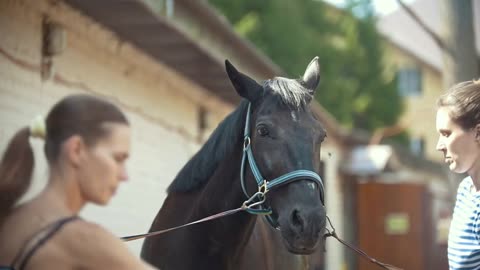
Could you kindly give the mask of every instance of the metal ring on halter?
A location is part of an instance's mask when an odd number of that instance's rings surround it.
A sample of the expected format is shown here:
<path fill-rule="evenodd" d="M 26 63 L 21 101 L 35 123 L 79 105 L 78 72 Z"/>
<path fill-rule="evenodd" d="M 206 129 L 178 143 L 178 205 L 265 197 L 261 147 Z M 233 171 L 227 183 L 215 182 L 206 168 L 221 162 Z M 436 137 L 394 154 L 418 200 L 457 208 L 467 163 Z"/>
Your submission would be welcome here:
<path fill-rule="evenodd" d="M 246 138 L 245 136 L 244 143 L 243 149 L 246 150 L 250 145 L 250 137 L 247 136 Z"/>

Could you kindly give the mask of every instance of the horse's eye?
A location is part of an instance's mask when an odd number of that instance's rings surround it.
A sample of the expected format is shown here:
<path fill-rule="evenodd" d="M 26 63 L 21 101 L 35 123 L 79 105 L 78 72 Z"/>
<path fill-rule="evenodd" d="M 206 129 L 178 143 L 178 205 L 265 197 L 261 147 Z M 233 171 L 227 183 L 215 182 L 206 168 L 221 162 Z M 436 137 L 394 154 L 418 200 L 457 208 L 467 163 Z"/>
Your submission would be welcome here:
<path fill-rule="evenodd" d="M 263 125 L 262 125 L 258 127 L 257 130 L 257 131 L 260 136 L 265 136 L 269 135 L 269 131 L 267 127 Z"/>

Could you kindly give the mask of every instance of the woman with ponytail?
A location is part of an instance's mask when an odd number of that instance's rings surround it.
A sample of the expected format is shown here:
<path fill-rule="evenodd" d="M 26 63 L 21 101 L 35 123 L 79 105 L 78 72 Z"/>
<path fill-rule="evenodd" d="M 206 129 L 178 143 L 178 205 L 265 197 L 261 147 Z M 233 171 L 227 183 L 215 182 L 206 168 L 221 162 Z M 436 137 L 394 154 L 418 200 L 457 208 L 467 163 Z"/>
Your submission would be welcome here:
<path fill-rule="evenodd" d="M 106 205 L 114 194 L 120 182 L 128 180 L 125 163 L 129 155 L 130 139 L 129 123 L 123 113 L 114 105 L 104 100 L 88 95 L 72 95 L 63 99 L 52 108 L 45 120 L 38 116 L 30 126 L 22 128 L 13 136 L 6 149 L 0 164 L 0 265 L 0 269 L 153 269 L 130 252 L 122 241 L 99 225 L 80 219 L 77 215 L 87 203 Z M 44 140 L 44 150 L 49 168 L 49 177 L 47 186 L 38 196 L 28 202 L 18 205 L 18 201 L 30 186 L 34 164 L 33 150 L 30 145 L 30 138 L 38 138 Z"/>

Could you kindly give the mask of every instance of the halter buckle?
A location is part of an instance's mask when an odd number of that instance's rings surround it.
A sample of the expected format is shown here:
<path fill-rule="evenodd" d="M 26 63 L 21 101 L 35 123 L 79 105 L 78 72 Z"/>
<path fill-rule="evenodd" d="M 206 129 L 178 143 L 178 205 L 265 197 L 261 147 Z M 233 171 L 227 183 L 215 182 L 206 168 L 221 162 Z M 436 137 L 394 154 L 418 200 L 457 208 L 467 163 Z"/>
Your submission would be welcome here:
<path fill-rule="evenodd" d="M 251 141 L 249 136 L 246 136 L 244 140 L 243 150 L 245 150 L 243 151 L 247 150 L 250 145 Z"/>
<path fill-rule="evenodd" d="M 268 184 L 267 180 L 264 179 L 263 182 L 263 184 L 259 186 L 259 190 L 258 192 L 263 194 L 264 195 L 269 191 L 268 187 L 267 183 Z"/>

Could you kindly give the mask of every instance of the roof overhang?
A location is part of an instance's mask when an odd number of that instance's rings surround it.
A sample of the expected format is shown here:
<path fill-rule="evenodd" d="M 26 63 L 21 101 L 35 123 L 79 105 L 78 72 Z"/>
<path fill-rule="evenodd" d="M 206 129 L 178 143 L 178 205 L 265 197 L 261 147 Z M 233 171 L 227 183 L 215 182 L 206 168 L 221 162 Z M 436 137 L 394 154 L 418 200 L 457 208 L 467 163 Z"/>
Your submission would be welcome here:
<path fill-rule="evenodd" d="M 69 4 L 114 32 L 120 38 L 128 41 L 149 55 L 155 60 L 168 66 L 176 71 L 229 103 L 236 104 L 241 99 L 232 91 L 225 90 L 232 87 L 224 70 L 224 65 L 198 46 L 196 42 L 181 31 L 173 24 L 165 18 L 154 13 L 143 1 L 137 0 L 64 0 Z"/>
<path fill-rule="evenodd" d="M 171 68 L 227 102 L 234 105 L 238 104 L 241 99 L 234 90 L 225 72 L 223 59 L 217 59 L 177 25 L 164 16 L 155 13 L 148 3 L 143 0 L 64 0 L 68 4 L 77 9 L 112 31 L 121 39 L 129 42 L 149 55 L 155 60 Z M 270 78 L 275 76 L 284 75 L 284 72 L 267 57 L 254 48 L 252 44 L 237 35 L 225 19 L 219 15 L 204 1 L 178 0 L 174 2 L 186 9 L 204 25 L 227 41 L 239 59 L 248 59 L 249 69 L 257 74 L 250 74 L 256 77 Z M 314 101 L 312 107 L 331 135 L 341 144 L 352 140 L 349 132 L 342 128 L 336 121 L 318 102 Z"/>

